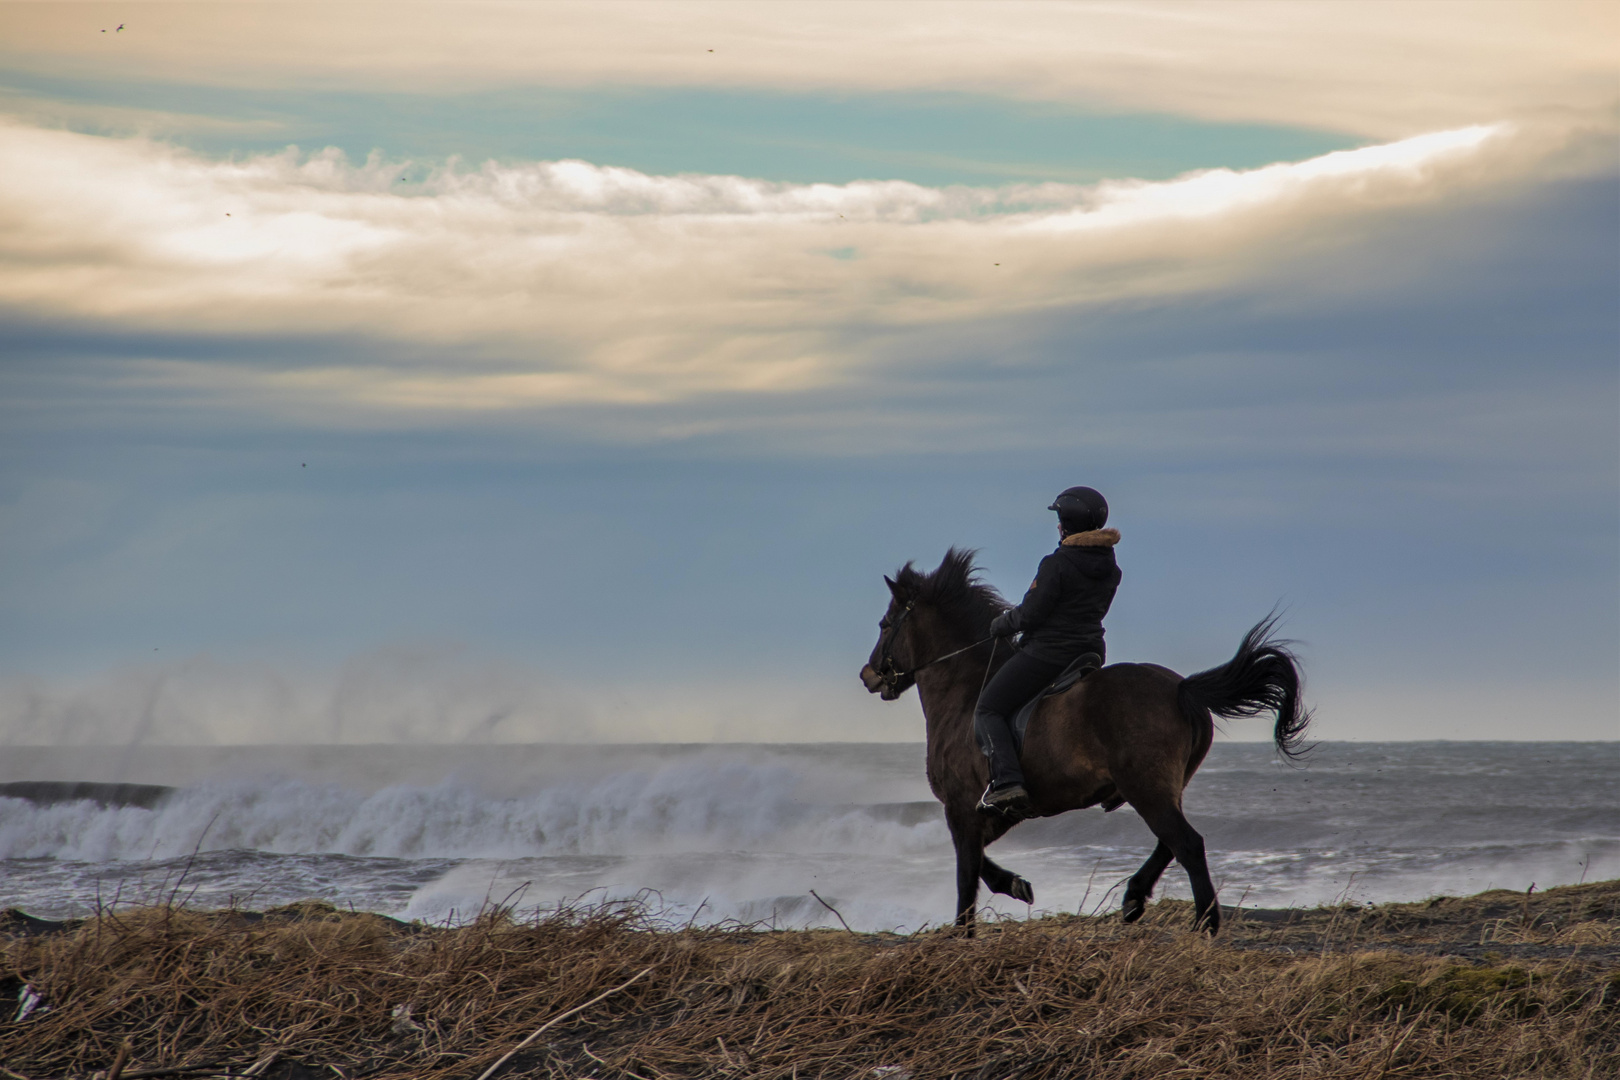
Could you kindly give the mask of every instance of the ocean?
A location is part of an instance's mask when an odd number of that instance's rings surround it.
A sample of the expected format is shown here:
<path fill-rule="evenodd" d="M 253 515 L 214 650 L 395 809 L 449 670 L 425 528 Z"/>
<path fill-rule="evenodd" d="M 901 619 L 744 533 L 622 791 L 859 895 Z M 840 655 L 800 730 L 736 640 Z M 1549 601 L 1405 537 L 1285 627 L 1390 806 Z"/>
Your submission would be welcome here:
<path fill-rule="evenodd" d="M 492 902 L 528 909 L 639 896 L 671 920 L 766 922 L 781 927 L 832 926 L 840 916 L 856 929 L 913 931 L 950 920 L 954 858 L 941 812 L 925 785 L 921 744 L 110 747 L 0 748 L 0 847 L 0 904 L 50 919 L 83 915 L 102 905 L 182 900 L 194 906 L 261 909 L 309 898 L 406 919 L 459 922 Z M 1205 838 L 1223 904 L 1262 907 L 1393 901 L 1620 877 L 1620 743 L 1324 743 L 1302 768 L 1280 762 L 1267 743 L 1216 744 L 1185 795 L 1185 812 Z M 1150 832 L 1128 807 L 1107 815 L 1097 808 L 1021 825 L 990 850 L 997 860 L 1035 884 L 1034 906 L 982 893 L 982 902 L 1003 917 L 1117 909 L 1123 882 L 1154 846 Z M 1173 863 L 1156 895 L 1188 897 L 1186 877 Z M 160 786 L 63 789 L 67 783 Z"/>

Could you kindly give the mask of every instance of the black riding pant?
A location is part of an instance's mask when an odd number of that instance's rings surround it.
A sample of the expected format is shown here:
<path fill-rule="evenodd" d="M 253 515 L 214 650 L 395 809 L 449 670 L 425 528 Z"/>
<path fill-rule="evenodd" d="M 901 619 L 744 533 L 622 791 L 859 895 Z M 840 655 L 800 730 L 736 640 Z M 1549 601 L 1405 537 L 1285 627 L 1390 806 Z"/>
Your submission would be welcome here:
<path fill-rule="evenodd" d="M 995 789 L 1023 781 L 1023 775 L 1010 723 L 1019 709 L 1033 698 L 1060 674 L 1066 665 L 1034 658 L 1018 651 L 991 678 L 980 695 L 974 717 L 974 730 L 980 749 L 989 760 L 991 785 Z"/>

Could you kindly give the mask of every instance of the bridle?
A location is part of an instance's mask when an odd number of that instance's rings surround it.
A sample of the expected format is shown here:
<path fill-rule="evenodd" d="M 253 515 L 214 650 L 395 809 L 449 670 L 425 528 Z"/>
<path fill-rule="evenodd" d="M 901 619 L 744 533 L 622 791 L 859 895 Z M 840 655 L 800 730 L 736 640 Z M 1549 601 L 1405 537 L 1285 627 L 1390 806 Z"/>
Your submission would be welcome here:
<path fill-rule="evenodd" d="M 890 647 L 902 624 L 913 609 L 915 600 L 907 603 L 897 618 L 892 622 L 879 623 L 883 632 L 880 638 L 879 665 L 874 668 L 881 688 L 896 696 L 904 690 L 900 684 L 902 679 L 910 678 L 914 681 L 919 672 L 969 651 L 986 642 L 994 640 L 993 636 L 988 636 L 961 648 L 934 658 L 907 671 L 902 671 L 895 662 Z"/>

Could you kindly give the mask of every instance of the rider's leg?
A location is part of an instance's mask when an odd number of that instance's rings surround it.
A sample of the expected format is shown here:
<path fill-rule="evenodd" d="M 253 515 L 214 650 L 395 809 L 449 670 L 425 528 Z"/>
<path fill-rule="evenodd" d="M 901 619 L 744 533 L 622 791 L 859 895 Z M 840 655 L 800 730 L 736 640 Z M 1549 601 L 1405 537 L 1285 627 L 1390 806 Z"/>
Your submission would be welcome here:
<path fill-rule="evenodd" d="M 1063 665 L 1036 659 L 1023 653 L 1015 653 L 987 684 L 980 696 L 974 718 L 975 735 L 982 753 L 990 760 L 990 787 L 983 802 L 989 809 L 1004 809 L 994 796 L 1018 788 L 1017 794 L 1027 803 L 1027 793 L 1023 791 L 1023 776 L 1010 725 L 1011 717 L 1061 672 Z"/>

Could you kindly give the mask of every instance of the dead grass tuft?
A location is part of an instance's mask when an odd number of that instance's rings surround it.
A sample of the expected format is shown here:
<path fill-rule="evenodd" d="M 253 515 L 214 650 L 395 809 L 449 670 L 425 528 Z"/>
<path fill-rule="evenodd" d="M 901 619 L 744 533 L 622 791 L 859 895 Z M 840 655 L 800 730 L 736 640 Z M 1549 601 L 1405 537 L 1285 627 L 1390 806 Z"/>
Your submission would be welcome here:
<path fill-rule="evenodd" d="M 0 939 L 0 976 L 32 983 L 53 1007 L 22 1022 L 0 1021 L 0 1063 L 29 1080 L 87 1076 L 109 1067 L 126 1039 L 132 1048 L 125 1077 L 156 1069 L 244 1067 L 279 1052 L 268 1078 L 327 1076 L 472 1080 L 543 1023 L 652 967 L 652 974 L 553 1028 L 501 1069 L 501 1076 L 815 1078 L 1201 1078 L 1588 1077 L 1620 1075 L 1620 970 L 1614 962 L 1620 882 L 1525 897 L 1513 894 L 1383 908 L 1243 915 L 1216 941 L 1186 932 L 1186 904 L 1161 902 L 1134 928 L 1110 918 L 1061 917 L 983 927 L 972 940 L 944 930 L 910 936 L 667 926 L 638 903 L 575 907 L 525 919 L 497 909 L 460 928 L 428 928 L 308 903 L 259 915 L 160 908 L 105 914 L 58 933 Z M 1496 959 L 1413 945 L 1446 925 L 1466 948 L 1534 948 L 1540 954 Z M 1536 941 L 1501 944 L 1508 933 Z"/>

